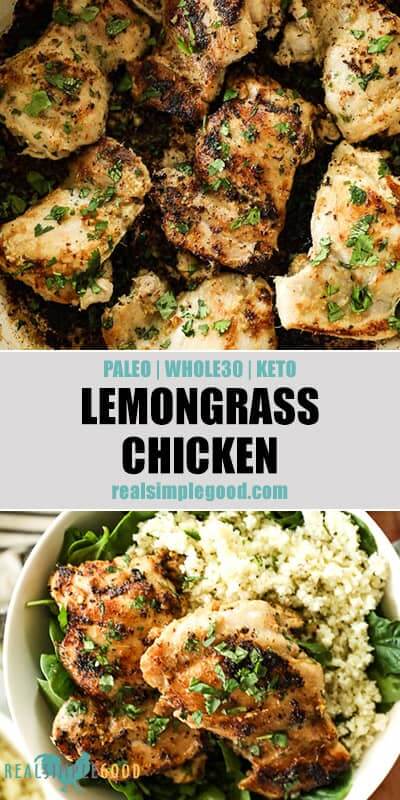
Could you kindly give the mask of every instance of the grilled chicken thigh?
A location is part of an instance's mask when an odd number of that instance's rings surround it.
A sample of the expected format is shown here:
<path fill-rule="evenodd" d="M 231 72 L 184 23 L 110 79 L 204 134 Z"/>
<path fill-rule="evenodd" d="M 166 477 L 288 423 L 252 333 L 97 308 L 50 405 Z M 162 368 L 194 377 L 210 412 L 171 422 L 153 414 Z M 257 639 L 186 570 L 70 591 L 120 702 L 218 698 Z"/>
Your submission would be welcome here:
<path fill-rule="evenodd" d="M 59 647 L 60 659 L 75 682 L 85 694 L 103 698 L 114 698 L 124 687 L 143 686 L 143 679 L 139 666 L 140 658 L 148 643 L 151 629 L 163 626 L 182 613 L 182 604 L 174 584 L 170 579 L 170 565 L 165 555 L 138 558 L 131 556 L 118 557 L 111 561 L 88 561 L 79 566 L 59 566 L 50 581 L 51 595 L 59 607 L 65 609 L 68 617 L 68 627 L 64 638 Z"/>
<path fill-rule="evenodd" d="M 155 699 L 126 694 L 113 705 L 105 704 L 86 697 L 71 697 L 61 708 L 54 721 L 52 735 L 53 742 L 69 761 L 76 761 L 83 752 L 88 753 L 100 776 L 111 778 L 115 781 L 125 781 L 128 775 L 131 779 L 150 775 L 175 769 L 192 759 L 198 754 L 201 746 L 199 734 L 169 715 L 160 717 L 154 711 Z"/>
<path fill-rule="evenodd" d="M 71 162 L 69 175 L 64 183 L 23 214 L 0 228 L 0 266 L 7 273 L 29 285 L 45 299 L 87 307 L 91 303 L 109 301 L 112 291 L 111 266 L 106 262 L 113 250 L 143 207 L 142 201 L 150 186 L 148 172 L 142 161 L 132 152 L 110 138 L 105 138 L 86 150 Z"/>
<path fill-rule="evenodd" d="M 232 741 L 235 750 L 251 762 L 251 770 L 239 786 L 270 798 L 287 798 L 301 791 L 328 784 L 349 767 L 350 755 L 338 741 L 336 729 L 326 710 L 322 667 L 302 651 L 290 635 L 290 621 L 264 601 L 242 602 L 233 609 L 215 611 L 199 610 L 167 626 L 142 657 L 141 666 L 145 681 L 163 694 L 155 710 L 161 714 L 164 707 L 173 708 L 175 715 L 194 728 L 203 728 L 221 737 Z"/>
<path fill-rule="evenodd" d="M 13 297 L 5 280 L 0 277 L 0 350 L 36 350 L 47 349 L 45 337 L 37 328 L 33 323 L 28 305 L 22 301 Z"/>
<path fill-rule="evenodd" d="M 396 336 L 400 329 L 400 323 L 396 315 L 396 307 L 400 298 L 400 180 L 390 175 L 384 153 L 357 149 L 343 141 L 335 150 L 330 166 L 317 195 L 311 224 L 313 244 L 309 257 L 302 255 L 295 259 L 290 276 L 276 278 L 277 306 L 284 328 L 296 328 L 338 336 L 371 340 L 387 339 Z"/>
<path fill-rule="evenodd" d="M 87 5 L 86 0 L 70 0 L 65 4 L 56 4 L 53 22 L 37 42 L 6 61 L 0 68 L 0 113 L 5 124 L 13 134 L 23 139 L 27 145 L 25 151 L 34 157 L 60 159 L 82 146 L 97 141 L 104 132 L 110 89 L 107 74 L 122 61 L 135 59 L 144 52 L 150 29 L 146 22 L 123 0 L 104 0 L 96 5 Z"/>
<path fill-rule="evenodd" d="M 314 57 L 323 64 L 323 79 L 326 106 L 333 115 L 344 137 L 351 142 L 360 142 L 374 134 L 387 132 L 390 136 L 400 132 L 400 18 L 376 0 L 331 0 L 327 5 L 317 0 L 295 0 L 290 8 L 297 21 L 289 23 L 278 57 L 279 62 L 288 64 L 293 61 L 307 61 Z"/>
<path fill-rule="evenodd" d="M 234 82 L 231 87 L 235 97 L 209 118 L 205 131 L 197 135 L 193 168 L 184 164 L 165 168 L 156 177 L 155 193 L 163 213 L 163 228 L 169 240 L 176 246 L 206 259 L 214 260 L 228 267 L 235 268 L 270 257 L 276 247 L 279 234 L 284 224 L 286 207 L 297 166 L 313 158 L 313 106 L 270 79 L 248 77 Z"/>
<path fill-rule="evenodd" d="M 134 82 L 134 96 L 141 101 L 190 121 L 198 121 L 207 113 L 208 105 L 217 95 L 224 79 L 224 71 L 228 65 L 242 58 L 257 46 L 257 32 L 267 29 L 271 36 L 276 34 L 281 21 L 281 0 L 199 0 L 164 0 L 163 27 L 166 34 L 161 46 L 141 63 L 132 67 Z"/>
<path fill-rule="evenodd" d="M 164 282 L 151 272 L 136 277 L 130 296 L 121 298 L 113 308 L 106 310 L 103 316 L 103 335 L 108 348 L 166 349 L 213 350 L 238 349 L 275 349 L 276 341 L 271 294 L 268 284 L 261 278 L 231 274 L 216 275 L 206 280 L 195 290 L 182 292 L 175 298 Z"/>

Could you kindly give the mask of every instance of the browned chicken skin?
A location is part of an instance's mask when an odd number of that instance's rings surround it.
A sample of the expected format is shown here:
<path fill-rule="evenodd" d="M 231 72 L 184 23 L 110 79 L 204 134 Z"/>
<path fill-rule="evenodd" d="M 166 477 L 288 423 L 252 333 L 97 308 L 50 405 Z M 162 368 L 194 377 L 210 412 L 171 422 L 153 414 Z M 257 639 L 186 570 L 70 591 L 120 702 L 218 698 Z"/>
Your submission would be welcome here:
<path fill-rule="evenodd" d="M 163 228 L 169 240 L 176 246 L 203 258 L 214 260 L 228 267 L 235 268 L 270 257 L 277 246 L 278 236 L 284 225 L 286 206 L 291 190 L 296 168 L 314 157 L 314 145 L 312 125 L 314 110 L 312 105 L 269 78 L 241 78 L 231 84 L 233 98 L 209 118 L 205 130 L 197 135 L 193 168 L 183 170 L 182 165 L 168 166 L 156 176 L 156 197 L 163 213 Z"/>
<path fill-rule="evenodd" d="M 114 781 L 123 781 L 130 777 L 146 776 L 161 772 L 173 771 L 170 776 L 177 782 L 184 782 L 184 772 L 179 776 L 178 767 L 193 759 L 193 769 L 201 769 L 204 758 L 197 755 L 201 749 L 200 734 L 167 714 L 158 717 L 154 709 L 154 698 L 126 695 L 112 706 L 88 698 L 72 697 L 62 706 L 53 723 L 52 738 L 54 743 L 69 761 L 76 761 L 83 752 L 89 753 L 92 763 L 103 778 L 112 777 Z"/>
<path fill-rule="evenodd" d="M 86 308 L 93 303 L 109 301 L 113 288 L 110 255 L 143 208 L 143 200 L 151 185 L 147 168 L 134 152 L 110 137 L 104 137 L 69 161 L 69 174 L 62 184 L 17 218 L 0 227 L 0 267 L 13 277 L 26 283 L 45 299 Z"/>
<path fill-rule="evenodd" d="M 281 0 L 164 0 L 163 27 L 165 35 L 162 45 L 141 64 L 133 65 L 134 95 L 139 100 L 190 121 L 198 121 L 207 113 L 208 105 L 216 96 L 221 87 L 226 67 L 242 58 L 257 46 L 257 32 L 267 28 L 272 35 L 278 31 L 281 20 Z"/>
<path fill-rule="evenodd" d="M 50 592 L 58 606 L 65 608 L 68 616 L 68 627 L 64 638 L 59 647 L 59 655 L 63 664 L 77 685 L 84 693 L 94 697 L 113 698 L 125 687 L 143 686 L 143 678 L 139 666 L 140 658 L 148 644 L 151 629 L 162 627 L 183 612 L 183 606 L 168 572 L 168 564 L 162 555 L 138 558 L 131 556 L 122 556 L 110 561 L 88 561 L 79 566 L 60 566 L 50 579 Z"/>
<path fill-rule="evenodd" d="M 86 0 L 65 0 L 54 5 L 54 20 L 34 45 L 23 50 L 5 61 L 0 68 L 0 113 L 5 124 L 13 134 L 25 140 L 27 153 L 35 157 L 57 159 L 65 157 L 80 147 L 97 141 L 104 132 L 111 86 L 107 76 L 120 62 L 137 58 L 144 52 L 150 29 L 146 21 L 132 10 L 124 0 L 102 0 L 95 5 L 87 5 Z"/>
<path fill-rule="evenodd" d="M 231 609 L 213 612 L 202 609 L 168 625 L 142 657 L 141 666 L 146 682 L 161 692 L 162 697 L 155 710 L 161 714 L 164 707 L 173 708 L 176 716 L 192 727 L 203 728 L 233 743 L 234 749 L 251 762 L 252 769 L 240 785 L 266 797 L 275 798 L 290 797 L 292 793 L 329 784 L 349 767 L 349 752 L 338 742 L 336 729 L 326 710 L 322 667 L 302 651 L 290 635 L 289 626 L 295 624 L 264 601 L 249 601 Z"/>

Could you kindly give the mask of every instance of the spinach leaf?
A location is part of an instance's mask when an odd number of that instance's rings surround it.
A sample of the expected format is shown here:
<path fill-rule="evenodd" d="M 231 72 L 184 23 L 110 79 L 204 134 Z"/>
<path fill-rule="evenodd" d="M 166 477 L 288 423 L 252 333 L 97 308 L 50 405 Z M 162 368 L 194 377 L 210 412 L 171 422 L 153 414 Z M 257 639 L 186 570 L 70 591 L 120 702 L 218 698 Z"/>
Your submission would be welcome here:
<path fill-rule="evenodd" d="M 64 564 L 68 563 L 69 556 L 71 551 L 74 544 L 80 541 L 83 537 L 83 533 L 77 528 L 70 528 L 65 531 L 63 545 L 58 560 L 59 564 Z M 97 539 L 96 535 L 94 534 L 95 538 Z"/>
<path fill-rule="evenodd" d="M 318 642 L 305 641 L 301 640 L 296 640 L 297 644 L 311 656 L 315 660 L 319 662 L 322 666 L 326 666 L 330 663 L 331 659 L 331 654 L 329 650 L 322 644 Z"/>
<path fill-rule="evenodd" d="M 229 782 L 229 796 L 230 800 L 251 800 L 251 796 L 248 790 L 239 789 L 238 784 L 243 779 L 244 775 L 241 768 L 240 760 L 233 751 L 228 748 L 224 743 L 219 741 L 218 744 L 221 750 L 223 757 L 226 771 Z"/>
<path fill-rule="evenodd" d="M 377 546 L 374 537 L 366 523 L 364 522 L 355 515 L 351 514 L 350 517 L 354 525 L 358 527 L 359 541 L 361 549 L 366 552 L 368 556 L 372 555 L 373 553 L 377 552 Z"/>
<path fill-rule="evenodd" d="M 49 608 L 50 612 L 56 615 L 58 614 L 58 608 L 56 602 L 51 598 L 45 598 L 41 599 L 27 602 L 26 605 L 27 608 L 31 608 L 44 606 Z"/>
<path fill-rule="evenodd" d="M 54 710 L 57 711 L 74 691 L 74 685 L 68 674 L 59 661 L 55 654 L 42 654 L 40 661 L 40 666 L 45 679 L 38 679 L 39 687 Z"/>
<path fill-rule="evenodd" d="M 128 800 L 143 800 L 143 794 L 138 785 L 136 781 L 130 781 L 126 783 L 119 783 L 117 784 L 109 780 L 110 787 L 124 796 Z"/>
<path fill-rule="evenodd" d="M 378 616 L 375 612 L 371 612 L 368 617 L 370 643 L 373 647 L 375 656 L 374 661 L 374 665 L 381 675 L 386 676 L 391 674 L 400 675 L 400 621 L 392 621 L 383 617 Z"/>
<path fill-rule="evenodd" d="M 64 634 L 57 620 L 51 619 L 49 623 L 49 637 L 53 645 L 55 651 L 57 654 L 57 647 L 59 643 L 63 640 Z"/>
<path fill-rule="evenodd" d="M 386 676 L 382 675 L 378 670 L 373 667 L 369 671 L 369 677 L 377 683 L 381 695 L 382 701 L 379 709 L 384 713 L 390 709 L 392 705 L 400 700 L 400 676 L 391 674 Z"/>
<path fill-rule="evenodd" d="M 89 531 L 83 534 L 76 529 L 68 530 L 65 535 L 63 547 L 59 559 L 60 563 L 65 564 L 78 565 L 87 560 L 95 560 L 100 559 L 109 539 L 110 535 L 108 528 L 103 527 L 103 533 L 99 534 Z"/>
<path fill-rule="evenodd" d="M 154 516 L 155 511 L 130 511 L 119 521 L 111 533 L 103 556 L 106 560 L 111 559 L 126 552 L 129 547 L 133 544 L 133 536 L 137 532 L 139 523 L 148 520 Z"/>
<path fill-rule="evenodd" d="M 294 530 L 299 526 L 300 526 L 304 523 L 304 519 L 303 515 L 301 511 L 280 511 L 274 512 L 270 511 L 268 515 L 270 518 L 283 528 Z"/>
<path fill-rule="evenodd" d="M 225 800 L 226 796 L 224 792 L 216 786 L 211 785 L 204 787 L 200 794 L 196 795 L 196 800 Z"/>
<path fill-rule="evenodd" d="M 62 564 L 78 565 L 88 560 L 110 560 L 124 553 L 133 543 L 133 536 L 137 531 L 139 523 L 151 518 L 155 512 L 151 511 L 130 511 L 117 524 L 110 534 L 109 528 L 104 526 L 101 533 L 96 534 L 92 531 L 83 532 L 76 528 L 71 528 L 66 531 L 59 561 Z"/>
<path fill-rule="evenodd" d="M 336 785 L 329 787 L 320 788 L 313 791 L 311 793 L 301 794 L 299 800 L 343 800 L 349 793 L 352 785 L 353 771 L 350 769 Z"/>

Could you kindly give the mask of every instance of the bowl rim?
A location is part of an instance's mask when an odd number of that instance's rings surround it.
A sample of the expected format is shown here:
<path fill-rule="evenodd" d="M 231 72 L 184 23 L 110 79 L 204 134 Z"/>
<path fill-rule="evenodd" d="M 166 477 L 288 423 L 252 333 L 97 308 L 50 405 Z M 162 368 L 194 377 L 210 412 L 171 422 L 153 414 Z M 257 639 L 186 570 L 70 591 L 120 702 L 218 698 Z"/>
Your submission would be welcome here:
<path fill-rule="evenodd" d="M 19 723 L 19 716 L 14 699 L 13 682 L 11 678 L 11 644 L 13 624 L 19 597 L 32 567 L 46 549 L 48 540 L 77 521 L 77 515 L 100 513 L 118 515 L 127 513 L 126 511 L 106 510 L 78 510 L 63 510 L 49 525 L 30 554 L 17 581 L 9 606 L 5 627 L 3 661 L 6 696 L 12 719 L 22 743 L 23 751 L 33 756 L 30 743 L 26 740 L 24 732 Z M 390 717 L 384 731 L 375 738 L 382 737 L 379 759 L 375 764 L 373 774 L 368 773 L 368 786 L 358 787 L 355 781 L 346 800 L 368 800 L 390 772 L 400 754 L 400 700 L 389 713 Z M 376 538 L 379 551 L 387 562 L 391 573 L 389 579 L 392 604 L 396 606 L 396 614 L 400 620 L 400 559 L 385 533 L 370 515 L 365 511 L 357 509 L 339 509 L 350 514 L 354 514 L 367 524 Z M 66 796 L 52 784 L 52 797 L 61 799 Z M 366 757 L 375 743 L 363 754 Z M 104 797 L 112 796 L 105 792 Z M 393 732 L 398 734 L 393 737 Z M 393 573 L 397 573 L 397 579 Z"/>

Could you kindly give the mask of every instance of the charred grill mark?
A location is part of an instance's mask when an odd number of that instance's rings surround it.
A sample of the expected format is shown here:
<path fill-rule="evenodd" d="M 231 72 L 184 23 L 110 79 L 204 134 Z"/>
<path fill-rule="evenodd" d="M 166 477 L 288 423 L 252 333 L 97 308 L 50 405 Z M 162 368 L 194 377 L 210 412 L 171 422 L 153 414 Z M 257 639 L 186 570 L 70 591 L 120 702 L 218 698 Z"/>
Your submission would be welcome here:
<path fill-rule="evenodd" d="M 204 139 L 204 146 L 206 149 L 211 151 L 213 155 L 219 155 L 221 148 L 221 142 L 218 134 L 213 129 L 211 132 L 207 133 Z"/>
<path fill-rule="evenodd" d="M 195 42 L 195 48 L 196 52 L 200 52 L 204 50 L 208 47 L 209 40 L 209 36 L 203 21 L 204 11 L 202 8 L 202 4 L 197 1 L 199 0 L 186 0 L 186 13 L 184 16 L 184 25 L 186 26 L 188 19 L 190 22 L 193 30 Z"/>
<path fill-rule="evenodd" d="M 298 725 L 302 725 L 304 722 L 306 717 L 306 713 L 302 710 L 298 701 L 294 697 L 290 702 L 292 710 L 291 713 L 291 720 L 292 724 Z"/>
<path fill-rule="evenodd" d="M 219 14 L 224 24 L 232 27 L 238 20 L 243 6 L 243 0 L 214 0 L 214 7 Z"/>

